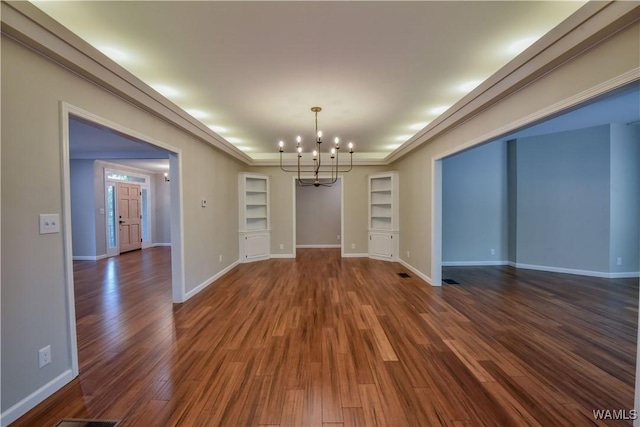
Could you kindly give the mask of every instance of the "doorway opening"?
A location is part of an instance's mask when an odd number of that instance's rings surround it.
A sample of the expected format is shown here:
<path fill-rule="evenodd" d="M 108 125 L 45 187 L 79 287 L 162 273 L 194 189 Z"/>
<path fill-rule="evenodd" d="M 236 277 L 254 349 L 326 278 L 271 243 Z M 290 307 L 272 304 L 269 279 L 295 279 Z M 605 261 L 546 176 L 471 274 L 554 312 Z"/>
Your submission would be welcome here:
<path fill-rule="evenodd" d="M 90 237 L 82 244 L 88 244 L 89 250 L 93 249 L 93 257 L 84 258 L 96 261 L 116 252 L 142 248 L 145 238 L 151 243 L 154 214 L 153 193 L 154 183 L 162 183 L 167 194 L 166 216 L 170 225 L 171 300 L 176 304 L 185 300 L 183 262 L 181 185 L 180 181 L 181 151 L 175 147 L 129 129 L 68 104 L 61 102 L 62 143 L 64 247 L 69 333 L 71 340 L 72 373 L 75 378 L 79 373 L 78 350 L 78 339 L 76 329 L 76 304 L 74 292 L 74 248 L 82 234 L 75 231 L 80 226 Z M 80 123 L 84 125 L 85 129 L 106 139 L 97 139 L 97 145 L 77 144 L 72 135 L 71 127 Z M 163 161 L 168 171 L 148 174 L 148 181 L 133 163 L 139 164 L 144 158 L 154 162 Z M 138 193 L 135 202 L 125 204 L 122 199 L 125 186 L 130 194 Z M 125 210 L 129 211 L 126 227 L 119 221 Z M 86 195 L 82 197 L 72 197 L 73 193 Z M 119 169 L 127 172 L 118 177 Z M 88 193 L 78 193 L 79 188 Z M 128 234 L 126 240 L 124 234 L 125 228 Z M 171 179 L 166 178 L 171 171 Z M 132 179 L 125 179 L 129 174 Z"/>
<path fill-rule="evenodd" d="M 293 193 L 293 242 L 294 258 L 297 248 L 340 248 L 343 255 L 343 237 L 344 231 L 343 226 L 344 222 L 343 179 L 339 176 L 335 184 L 329 187 L 300 186 L 297 177 L 292 177 Z M 321 182 L 330 180 L 320 178 Z"/>

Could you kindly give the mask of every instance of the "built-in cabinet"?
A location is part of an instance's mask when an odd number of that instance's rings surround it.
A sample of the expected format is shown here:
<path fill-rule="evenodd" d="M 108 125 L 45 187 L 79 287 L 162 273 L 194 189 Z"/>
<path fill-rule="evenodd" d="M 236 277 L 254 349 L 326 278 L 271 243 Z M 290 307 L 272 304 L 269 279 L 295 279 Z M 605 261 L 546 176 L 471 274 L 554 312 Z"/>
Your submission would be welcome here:
<path fill-rule="evenodd" d="M 399 185 L 398 172 L 386 172 L 369 175 L 368 194 L 368 201 L 369 222 L 368 226 L 369 242 L 368 249 L 369 257 L 379 259 L 397 261 L 399 249 L 399 199 L 398 195 Z"/>
<path fill-rule="evenodd" d="M 239 191 L 239 262 L 248 262 L 270 258 L 270 212 L 269 177 L 265 175 L 249 173 L 240 173 L 238 185 Z"/>

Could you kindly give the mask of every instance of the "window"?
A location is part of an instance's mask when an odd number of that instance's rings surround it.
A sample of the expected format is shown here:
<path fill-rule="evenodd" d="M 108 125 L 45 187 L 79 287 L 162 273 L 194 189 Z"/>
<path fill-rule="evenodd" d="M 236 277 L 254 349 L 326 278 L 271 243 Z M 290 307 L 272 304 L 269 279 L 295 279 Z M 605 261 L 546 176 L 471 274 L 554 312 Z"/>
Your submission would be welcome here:
<path fill-rule="evenodd" d="M 115 185 L 111 184 L 107 184 L 107 200 L 106 204 L 107 216 L 107 222 L 108 248 L 112 249 L 117 247 L 116 232 L 116 190 Z"/>
<path fill-rule="evenodd" d="M 145 184 L 148 180 L 144 177 L 139 177 L 121 173 L 113 172 L 107 172 L 106 178 L 109 180 L 124 181 L 128 182 Z"/>
<path fill-rule="evenodd" d="M 149 220 L 148 203 L 149 205 L 148 198 L 148 188 L 141 188 L 141 200 L 142 232 L 142 242 L 149 242 L 150 239 L 149 234 Z"/>

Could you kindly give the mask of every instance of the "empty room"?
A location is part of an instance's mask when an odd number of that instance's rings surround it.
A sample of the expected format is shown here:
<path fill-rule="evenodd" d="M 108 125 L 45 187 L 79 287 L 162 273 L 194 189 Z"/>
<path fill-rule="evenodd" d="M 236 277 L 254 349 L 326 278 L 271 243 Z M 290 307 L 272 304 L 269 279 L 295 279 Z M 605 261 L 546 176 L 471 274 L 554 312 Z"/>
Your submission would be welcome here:
<path fill-rule="evenodd" d="M 106 426 L 550 426 L 639 425 L 640 383 L 637 373 L 640 246 L 640 4 L 628 1 L 438 1 L 132 2 L 1 1 L 1 9 L 1 324 L 0 426 Z"/>

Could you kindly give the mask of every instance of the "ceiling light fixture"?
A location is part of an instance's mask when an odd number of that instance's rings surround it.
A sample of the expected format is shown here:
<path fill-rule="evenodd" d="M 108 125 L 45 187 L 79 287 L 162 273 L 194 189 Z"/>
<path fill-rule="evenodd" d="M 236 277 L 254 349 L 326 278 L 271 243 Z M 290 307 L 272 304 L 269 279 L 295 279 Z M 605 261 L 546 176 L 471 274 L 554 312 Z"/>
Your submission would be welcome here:
<path fill-rule="evenodd" d="M 348 146 L 350 155 L 350 164 L 348 169 L 341 170 L 339 167 L 338 154 L 340 147 L 338 136 L 334 140 L 335 145 L 330 151 L 330 156 L 331 162 L 330 169 L 322 169 L 320 145 L 322 142 L 322 132 L 318 130 L 318 125 L 317 114 L 322 110 L 321 107 L 312 107 L 311 110 L 315 115 L 315 124 L 316 148 L 313 152 L 313 166 L 309 167 L 301 166 L 302 149 L 301 142 L 302 140 L 300 136 L 297 137 L 297 170 L 284 169 L 282 161 L 282 154 L 284 150 L 284 141 L 279 141 L 280 167 L 284 172 L 296 172 L 298 175 L 298 183 L 302 186 L 308 186 L 312 185 L 316 187 L 323 186 L 331 186 L 338 180 L 338 173 L 349 172 L 352 168 L 353 143 L 349 142 Z M 329 182 L 321 182 L 320 173 L 327 173 L 331 171 L 331 177 Z M 302 178 L 302 173 L 313 173 L 313 179 L 306 179 Z"/>

